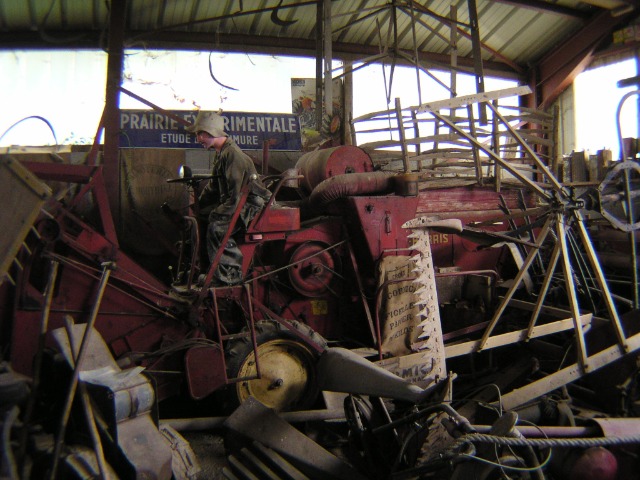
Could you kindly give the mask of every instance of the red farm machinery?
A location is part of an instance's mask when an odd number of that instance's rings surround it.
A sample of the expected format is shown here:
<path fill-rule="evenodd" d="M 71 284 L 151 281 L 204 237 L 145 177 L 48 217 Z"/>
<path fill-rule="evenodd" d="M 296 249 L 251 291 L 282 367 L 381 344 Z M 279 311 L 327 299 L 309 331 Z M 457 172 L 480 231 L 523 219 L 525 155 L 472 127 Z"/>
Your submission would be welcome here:
<path fill-rule="evenodd" d="M 211 284 L 218 258 L 210 266 L 202 258 L 202 224 L 189 210 L 164 207 L 181 236 L 169 279 L 153 274 L 119 243 L 101 166 L 21 162 L 7 156 L 3 161 L 3 192 L 15 192 L 15 210 L 2 223 L 12 229 L 3 251 L 2 338 L 6 377 L 15 380 L 11 404 L 20 404 L 25 433 L 13 447 L 18 464 L 35 449 L 27 439 L 36 424 L 53 439 L 33 472 L 55 473 L 63 444 L 103 444 L 96 461 L 101 470 L 129 479 L 148 471 L 148 478 L 170 478 L 171 452 L 157 436 L 160 417 L 227 414 L 251 399 L 277 412 L 327 410 L 337 395 L 347 420 L 354 464 L 370 478 L 410 478 L 410 474 L 441 478 L 472 478 L 480 467 L 464 459 L 477 457 L 500 465 L 540 473 L 553 439 L 538 447 L 515 433 L 518 415 L 552 438 L 560 427 L 564 436 L 583 440 L 559 445 L 565 450 L 613 445 L 637 426 L 638 374 L 633 355 L 640 346 L 630 287 L 611 288 L 590 237 L 590 215 L 633 235 L 633 190 L 639 171 L 634 162 L 619 162 L 598 185 L 580 190 L 556 181 L 556 172 L 491 103 L 486 104 L 524 154 L 525 161 L 505 160 L 496 143 L 490 147 L 437 111 L 427 111 L 467 143 L 472 153 L 467 163 L 439 167 L 470 169 L 471 175 L 410 166 L 405 155 L 402 171 L 381 164 L 360 147 L 344 146 L 306 153 L 291 170 L 266 178 L 274 195 L 248 228 L 235 238 L 244 253 L 243 282 L 222 288 Z M 182 185 L 193 199 L 207 174 L 165 179 Z M 133 445 L 141 436 L 159 452 L 153 458 Z M 68 459 L 64 470 L 80 477 L 78 466 Z M 83 408 L 87 419 L 102 411 L 103 422 L 82 420 Z M 238 209 L 243 206 L 251 179 L 247 177 Z M 484 466 L 485 479 L 502 468 Z M 540 437 L 523 423 L 517 431 Z M 596 394 L 595 385 L 606 385 L 608 394 Z M 610 417 L 627 417 L 629 428 Z M 30 393 L 19 389 L 26 377 Z"/>

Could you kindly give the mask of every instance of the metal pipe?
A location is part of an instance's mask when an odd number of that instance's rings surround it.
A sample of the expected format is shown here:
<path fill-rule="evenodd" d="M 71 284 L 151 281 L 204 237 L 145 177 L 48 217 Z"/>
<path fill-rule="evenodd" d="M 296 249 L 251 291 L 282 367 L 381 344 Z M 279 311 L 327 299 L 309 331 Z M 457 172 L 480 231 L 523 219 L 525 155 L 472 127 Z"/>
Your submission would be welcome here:
<path fill-rule="evenodd" d="M 99 476 L 101 480 L 106 480 L 109 478 L 105 460 L 104 453 L 99 433 L 97 427 L 93 410 L 86 386 L 82 381 L 78 385 L 80 391 L 81 401 L 85 418 L 93 445 L 99 470 Z M 64 321 L 65 330 L 69 341 L 71 353 L 71 357 L 74 362 L 77 360 L 73 353 L 76 349 L 75 340 L 73 334 L 73 319 L 69 316 L 65 316 Z"/>
<path fill-rule="evenodd" d="M 537 301 L 530 318 L 529 324 L 526 336 L 526 340 L 529 341 L 532 337 L 533 330 L 535 326 L 540 313 L 542 311 L 543 305 L 555 271 L 560 253 L 560 243 L 556 242 L 550 258 L 547 270 L 546 270 L 544 279 L 539 292 Z"/>
<path fill-rule="evenodd" d="M 538 238 L 536 248 L 531 250 L 520 269 L 507 293 L 505 294 L 504 299 L 494 313 L 489 325 L 485 331 L 481 339 L 478 351 L 482 350 L 482 349 L 487 342 L 493 330 L 499 321 L 503 312 L 507 307 L 518 286 L 534 259 L 538 249 L 542 246 L 551 228 L 552 216 L 548 217 L 542 229 Z"/>
<path fill-rule="evenodd" d="M 124 47 L 125 27 L 127 16 L 127 0 L 111 0 L 110 5 L 107 50 L 108 54 L 107 61 L 107 73 L 105 97 L 105 108 L 103 114 L 103 170 L 105 189 L 110 193 L 112 218 L 119 220 L 118 231 L 122 231 L 123 224 L 122 207 L 121 175 L 119 151 L 120 125 L 120 93 L 119 88 L 122 84 L 124 65 Z"/>
<path fill-rule="evenodd" d="M 260 369 L 260 365 L 258 347 L 256 330 L 255 326 L 255 322 L 254 311 L 252 303 L 252 295 L 251 288 L 250 284 L 247 283 L 243 285 L 247 295 L 248 309 L 249 319 L 250 323 L 250 327 L 251 341 L 254 354 L 254 358 L 257 380 L 262 378 Z"/>
<path fill-rule="evenodd" d="M 349 256 L 356 275 L 356 281 L 368 323 L 374 344 L 380 349 L 380 345 L 379 345 L 373 318 L 365 293 L 363 282 L 359 271 L 353 246 L 350 241 L 347 244 Z M 348 235 L 346 235 L 347 239 Z"/>
<path fill-rule="evenodd" d="M 614 303 L 612 297 L 597 256 L 585 227 L 583 219 L 579 211 L 574 211 L 573 214 L 577 220 L 578 233 L 584 247 L 585 253 L 593 269 L 598 285 L 601 289 L 608 312 L 619 344 L 625 352 L 629 352 L 629 346 Z"/>
<path fill-rule="evenodd" d="M 222 428 L 228 417 L 200 417 L 196 418 L 188 418 L 166 419 L 161 421 L 161 425 L 167 425 L 178 431 L 198 431 Z M 345 420 L 345 414 L 343 409 L 335 409 L 331 410 L 316 410 L 285 412 L 279 412 L 278 416 L 289 423 L 330 420 Z"/>
<path fill-rule="evenodd" d="M 562 255 L 561 258 L 561 263 L 569 308 L 571 313 L 571 318 L 573 319 L 576 339 L 576 346 L 578 350 L 578 359 L 581 366 L 585 373 L 590 370 L 586 345 L 582 323 L 580 320 L 580 315 L 576 285 L 573 276 L 573 271 L 571 267 L 564 220 L 562 214 L 558 213 L 556 224 L 558 241 L 560 245 Z"/>
<path fill-rule="evenodd" d="M 94 413 L 90 398 L 85 383 L 79 384 L 84 415 L 87 424 L 96 457 L 99 470 L 99 478 L 102 480 L 108 480 L 110 477 L 108 471 L 103 448 Z"/>
<path fill-rule="evenodd" d="M 103 265 L 103 274 L 101 278 L 93 308 L 85 330 L 78 354 L 76 364 L 72 376 L 71 383 L 68 390 L 62 414 L 60 418 L 53 455 L 51 470 L 49 473 L 49 480 L 55 480 L 61 451 L 67 424 L 70 414 L 78 383 L 79 376 L 84 358 L 89 344 L 90 333 L 95 323 L 102 300 L 104 292 L 110 276 L 111 270 L 115 268 L 115 263 L 106 261 Z"/>
<path fill-rule="evenodd" d="M 571 250 L 573 254 L 575 268 L 573 270 L 579 278 L 587 292 L 587 298 L 591 307 L 591 311 L 596 315 L 598 312 L 595 302 L 589 291 L 590 286 L 596 285 L 596 282 L 588 267 L 588 264 L 581 252 L 577 241 L 571 230 L 567 229 L 567 234 L 568 246 Z"/>
<path fill-rule="evenodd" d="M 194 241 L 190 263 L 190 267 L 187 282 L 187 288 L 190 292 L 191 290 L 194 278 L 195 268 L 198 262 L 200 247 L 200 233 L 197 219 L 189 216 L 183 216 L 184 220 L 188 223 L 190 223 L 189 231 L 191 235 L 195 230 Z M 182 264 L 182 260 L 183 250 L 181 247 L 180 258 L 178 264 L 180 267 Z"/>

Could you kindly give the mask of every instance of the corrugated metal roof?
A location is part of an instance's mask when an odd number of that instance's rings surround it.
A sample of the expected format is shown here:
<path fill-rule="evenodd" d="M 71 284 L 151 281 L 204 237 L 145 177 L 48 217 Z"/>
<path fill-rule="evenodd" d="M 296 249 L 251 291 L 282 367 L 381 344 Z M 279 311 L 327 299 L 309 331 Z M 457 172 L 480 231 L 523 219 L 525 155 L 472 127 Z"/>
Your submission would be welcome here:
<path fill-rule="evenodd" d="M 275 50 L 314 55 L 317 4 L 313 1 L 295 0 L 226 0 L 222 1 L 186 0 L 128 0 L 125 33 L 127 44 L 132 47 L 197 49 L 257 51 Z M 330 3 L 332 11 L 332 33 L 335 57 L 343 57 L 350 52 L 352 59 L 363 58 L 386 47 L 390 52 L 395 48 L 408 52 L 418 51 L 422 61 L 447 60 L 450 50 L 450 27 L 447 21 L 452 4 L 457 10 L 458 26 L 458 57 L 469 60 L 472 56 L 472 44 L 470 38 L 468 0 L 416 2 L 401 0 L 390 1 L 372 0 L 335 0 Z M 588 19 L 602 10 L 581 1 L 500 1 L 476 0 L 483 60 L 494 67 L 504 66 L 505 71 L 517 71 L 533 64 L 582 27 Z M 69 48 L 103 46 L 109 25 L 109 10 L 104 1 L 70 0 L 32 0 L 19 2 L 0 2 L 0 48 L 48 47 Z M 624 2 L 609 0 L 610 7 Z"/>

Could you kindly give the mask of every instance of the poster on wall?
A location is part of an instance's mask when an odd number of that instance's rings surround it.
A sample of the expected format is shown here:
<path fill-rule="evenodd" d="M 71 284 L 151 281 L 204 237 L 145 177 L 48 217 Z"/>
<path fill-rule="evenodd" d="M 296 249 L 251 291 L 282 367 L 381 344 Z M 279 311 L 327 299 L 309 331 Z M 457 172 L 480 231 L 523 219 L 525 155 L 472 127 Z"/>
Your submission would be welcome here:
<path fill-rule="evenodd" d="M 300 126 L 297 116 L 292 114 L 271 113 L 221 112 L 225 125 L 225 130 L 243 150 L 262 150 L 264 143 L 268 142 L 270 150 L 289 151 L 300 151 L 302 147 Z M 192 133 L 187 132 L 184 125 L 169 115 L 151 110 L 120 110 L 120 147 L 155 148 L 202 148 Z M 170 113 L 193 123 L 197 115 L 197 111 L 170 111 Z"/>
<path fill-rule="evenodd" d="M 342 84 L 340 79 L 334 79 L 332 88 L 333 94 L 332 115 L 327 115 L 324 107 L 321 125 L 317 126 L 316 109 L 316 79 L 291 78 L 292 98 L 292 110 L 299 120 L 302 138 L 302 151 L 309 151 L 332 146 L 342 145 L 343 119 L 342 96 Z"/>

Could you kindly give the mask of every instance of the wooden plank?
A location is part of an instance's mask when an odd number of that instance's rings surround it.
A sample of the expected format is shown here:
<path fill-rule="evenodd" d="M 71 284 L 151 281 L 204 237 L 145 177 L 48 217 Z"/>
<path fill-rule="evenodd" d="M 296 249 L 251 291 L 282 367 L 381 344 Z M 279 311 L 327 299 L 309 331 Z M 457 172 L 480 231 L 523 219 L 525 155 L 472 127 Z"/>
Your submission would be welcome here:
<path fill-rule="evenodd" d="M 444 109 L 458 108 L 473 103 L 486 102 L 514 96 L 526 95 L 531 93 L 530 87 L 526 86 L 520 86 L 511 88 L 456 97 L 451 99 L 447 99 L 423 104 L 419 106 L 414 107 L 418 113 L 438 111 Z"/>
<path fill-rule="evenodd" d="M 576 380 L 583 376 L 582 366 L 574 364 L 536 381 L 502 396 L 501 401 L 502 408 L 506 410 L 512 410 L 528 402 L 533 399 L 541 396 Z M 611 363 L 625 356 L 625 352 L 617 344 L 609 347 L 589 357 L 590 373 Z M 635 352 L 640 349 L 640 333 L 639 333 L 627 339 L 627 344 L 629 349 L 629 353 Z"/>
<path fill-rule="evenodd" d="M 531 89 L 526 85 L 494 91 L 461 96 L 449 99 L 441 100 L 407 108 L 405 110 L 410 112 L 415 110 L 418 114 L 446 109 L 458 108 L 472 103 L 487 102 L 504 98 L 522 95 L 527 95 L 531 93 Z M 394 112 L 390 109 L 365 114 L 353 119 L 353 123 L 361 122 L 367 120 L 386 120 Z"/>
<path fill-rule="evenodd" d="M 489 103 L 488 106 L 500 120 L 504 126 L 532 159 L 541 171 L 541 174 L 546 176 L 548 182 L 557 193 L 563 194 L 563 189 L 556 179 L 533 149 L 530 147 L 513 127 L 506 122 L 498 110 Z M 523 182 L 524 183 L 534 187 L 527 178 L 522 178 Z M 549 198 L 546 192 L 541 192 L 543 197 L 549 199 Z M 496 161 L 501 161 L 501 159 L 496 159 Z"/>
<path fill-rule="evenodd" d="M 528 143 L 532 143 L 542 145 L 549 147 L 552 147 L 554 143 L 552 139 L 548 139 L 542 138 L 538 136 L 529 134 L 520 130 L 518 132 L 522 138 L 528 142 Z"/>
<path fill-rule="evenodd" d="M 522 128 L 517 131 L 520 133 L 537 134 L 544 135 L 548 135 L 551 133 L 551 129 L 541 128 Z"/>
<path fill-rule="evenodd" d="M 527 340 L 529 338 L 536 338 L 573 329 L 573 319 L 570 318 L 542 325 L 537 325 L 532 328 L 530 336 L 528 336 L 528 328 L 489 337 L 482 348 L 484 350 L 503 346 Z M 451 358 L 475 352 L 481 346 L 481 339 L 449 346 L 445 346 L 445 353 L 447 358 Z M 586 331 L 591 326 L 592 314 L 588 313 L 580 316 L 580 321 Z"/>
<path fill-rule="evenodd" d="M 570 315 L 570 311 L 568 310 L 550 306 L 544 306 L 543 304 L 541 311 L 542 314 L 554 316 L 560 318 Z M 511 299 L 508 306 L 519 308 L 525 310 L 534 311 L 535 307 L 534 303 L 521 300 L 517 299 Z M 501 300 L 504 298 L 500 295 L 499 300 Z"/>
<path fill-rule="evenodd" d="M 404 173 L 408 173 L 412 170 L 409 164 L 407 143 L 405 134 L 404 123 L 402 115 L 402 111 L 400 98 L 396 96 L 395 101 L 395 106 L 396 118 L 398 130 L 400 141 L 400 145 L 402 153 L 404 168 Z"/>
<path fill-rule="evenodd" d="M 423 143 L 439 142 L 454 143 L 462 145 L 468 145 L 468 141 L 462 140 L 460 136 L 451 134 L 442 134 L 416 138 L 409 138 L 404 141 L 408 145 L 417 145 Z M 401 140 L 382 140 L 378 141 L 370 142 L 359 145 L 359 147 L 366 150 L 369 149 L 377 149 L 391 147 L 397 147 L 402 145 Z"/>
<path fill-rule="evenodd" d="M 459 150 L 450 149 L 446 150 L 442 150 L 431 152 L 426 152 L 416 157 L 419 159 L 433 159 L 437 158 L 446 159 L 470 159 L 472 154 L 470 149 L 468 150 Z"/>
<path fill-rule="evenodd" d="M 553 119 L 546 115 L 538 115 L 529 113 L 522 115 L 503 115 L 504 118 L 511 123 L 511 122 L 532 124 L 551 127 L 553 124 Z"/>
<path fill-rule="evenodd" d="M 545 112 L 545 111 L 533 108 L 527 107 L 507 105 L 501 105 L 501 108 L 504 109 L 523 112 L 524 113 L 532 114 L 544 118 L 549 119 L 553 118 L 553 114 Z"/>

